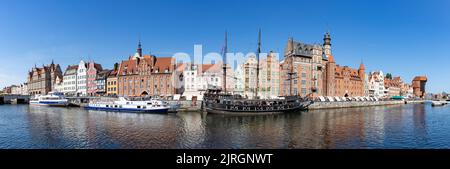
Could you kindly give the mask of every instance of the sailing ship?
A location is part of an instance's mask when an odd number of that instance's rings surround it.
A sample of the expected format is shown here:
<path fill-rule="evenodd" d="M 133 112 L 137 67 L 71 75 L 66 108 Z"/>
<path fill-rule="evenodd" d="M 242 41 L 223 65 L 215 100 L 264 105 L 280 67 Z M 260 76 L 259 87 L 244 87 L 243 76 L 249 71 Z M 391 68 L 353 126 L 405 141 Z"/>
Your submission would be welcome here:
<path fill-rule="evenodd" d="M 313 102 L 308 98 L 290 94 L 289 96 L 279 97 L 275 99 L 261 99 L 258 97 L 259 85 L 259 56 L 261 52 L 261 31 L 260 29 L 258 39 L 258 48 L 256 54 L 257 61 L 256 76 L 256 83 L 255 98 L 251 99 L 245 98 L 240 95 L 233 95 L 227 92 L 226 85 L 226 78 L 227 76 L 226 71 L 227 69 L 226 64 L 227 42 L 227 33 L 225 33 L 225 46 L 223 50 L 223 85 L 222 89 L 208 89 L 203 98 L 202 109 L 208 113 L 219 114 L 234 114 L 238 115 L 251 114 L 269 114 L 291 112 L 297 112 L 302 110 L 306 110 Z M 289 80 L 292 81 L 292 71 L 289 74 L 290 77 Z"/>

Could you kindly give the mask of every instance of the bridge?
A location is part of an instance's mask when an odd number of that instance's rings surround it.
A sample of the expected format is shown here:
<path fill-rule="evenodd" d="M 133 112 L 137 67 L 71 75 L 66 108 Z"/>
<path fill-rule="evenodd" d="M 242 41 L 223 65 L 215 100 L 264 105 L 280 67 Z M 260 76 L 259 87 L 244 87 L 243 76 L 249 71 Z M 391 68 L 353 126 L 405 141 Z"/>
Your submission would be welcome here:
<path fill-rule="evenodd" d="M 17 95 L 7 94 L 4 94 L 0 95 L 0 104 L 28 104 L 30 100 L 30 95 Z M 67 97 L 70 106 L 82 107 L 86 106 L 89 102 L 91 100 L 99 99 L 99 97 Z"/>
<path fill-rule="evenodd" d="M 30 99 L 30 95 L 17 95 L 7 94 L 3 94 L 1 95 L 0 96 L 0 104 L 25 104 L 29 103 Z"/>

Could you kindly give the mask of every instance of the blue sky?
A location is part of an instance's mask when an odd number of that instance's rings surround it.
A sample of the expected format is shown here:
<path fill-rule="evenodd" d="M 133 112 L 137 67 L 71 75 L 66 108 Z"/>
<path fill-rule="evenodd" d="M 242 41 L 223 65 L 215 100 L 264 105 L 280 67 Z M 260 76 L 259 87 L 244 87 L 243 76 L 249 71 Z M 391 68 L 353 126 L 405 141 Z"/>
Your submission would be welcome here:
<path fill-rule="evenodd" d="M 415 75 L 425 75 L 429 76 L 428 90 L 432 92 L 450 91 L 450 65 L 449 61 L 450 37 L 450 1 L 444 0 L 417 1 L 397 0 L 379 0 L 293 1 L 273 0 L 269 1 L 255 0 L 240 1 L 236 0 L 150 0 L 146 1 L 130 0 L 2 0 L 0 4 L 0 57 L 2 61 L 0 68 L 0 87 L 25 81 L 27 71 L 36 64 L 39 66 L 50 63 L 52 58 L 64 68 L 70 64 L 77 64 L 80 59 L 94 60 L 111 69 L 114 63 L 131 56 L 135 51 L 138 39 L 142 39 L 144 52 L 162 56 L 170 56 L 177 52 L 193 53 L 193 44 L 203 44 L 204 52 L 219 52 L 223 43 L 223 34 L 226 29 L 229 33 L 229 51 L 254 52 L 256 47 L 257 32 L 260 27 L 263 32 L 263 51 L 283 51 L 288 38 L 292 35 L 296 40 L 308 43 L 322 43 L 323 35 L 326 30 L 331 31 L 334 57 L 338 64 L 356 67 L 364 60 L 367 71 L 380 70 L 401 76 L 409 83 Z"/>

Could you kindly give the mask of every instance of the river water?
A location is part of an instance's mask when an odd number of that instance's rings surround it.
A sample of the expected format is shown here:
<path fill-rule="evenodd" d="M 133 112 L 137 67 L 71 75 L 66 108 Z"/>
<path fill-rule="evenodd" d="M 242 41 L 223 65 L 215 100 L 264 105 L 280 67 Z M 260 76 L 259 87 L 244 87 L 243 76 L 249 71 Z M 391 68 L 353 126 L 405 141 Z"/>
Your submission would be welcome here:
<path fill-rule="evenodd" d="M 69 148 L 107 149 L 126 148 L 230 148 L 236 149 L 243 148 L 303 148 L 324 149 L 411 148 L 450 148 L 450 106 L 434 107 L 427 103 L 425 104 L 415 104 L 360 108 L 325 110 L 314 110 L 296 113 L 259 116 L 229 116 L 198 113 L 183 113 L 163 115 L 154 114 L 117 113 L 97 111 L 89 111 L 78 108 L 60 108 L 38 107 L 26 105 L 0 105 L 0 148 L 38 149 Z"/>

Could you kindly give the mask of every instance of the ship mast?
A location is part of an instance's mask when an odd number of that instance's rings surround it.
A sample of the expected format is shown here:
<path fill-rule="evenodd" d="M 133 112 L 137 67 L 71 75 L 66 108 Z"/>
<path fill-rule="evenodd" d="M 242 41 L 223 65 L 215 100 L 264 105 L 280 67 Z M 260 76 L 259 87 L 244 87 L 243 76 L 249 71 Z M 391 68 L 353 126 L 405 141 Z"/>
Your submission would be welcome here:
<path fill-rule="evenodd" d="M 227 60 L 226 62 L 227 46 L 227 32 L 225 32 L 225 44 L 223 50 L 223 87 L 225 95 L 227 93 L 226 76 L 227 76 L 226 71 L 227 68 L 226 65 Z"/>
<path fill-rule="evenodd" d="M 257 65 L 255 66 L 257 66 L 256 71 L 257 71 L 256 74 L 256 84 L 255 99 L 259 98 L 258 97 L 259 85 L 259 56 L 261 52 L 261 29 L 259 29 L 258 40 L 258 48 L 256 54 Z"/>
<path fill-rule="evenodd" d="M 292 49 L 290 57 L 290 66 L 289 64 L 290 72 L 288 73 L 289 77 L 289 96 L 292 96 L 292 81 L 294 72 L 293 71 L 293 57 L 295 49 L 294 48 L 294 41 L 292 37 L 290 44 L 291 42 Z"/>

